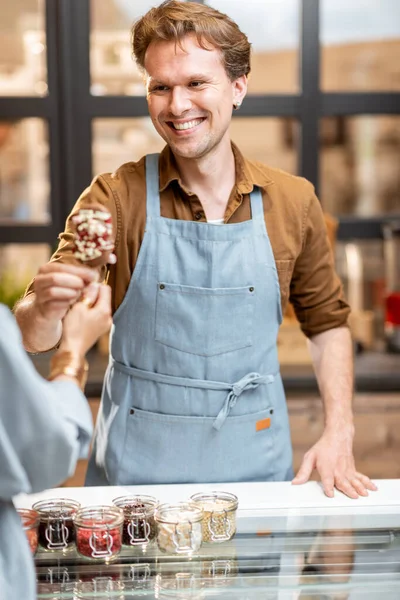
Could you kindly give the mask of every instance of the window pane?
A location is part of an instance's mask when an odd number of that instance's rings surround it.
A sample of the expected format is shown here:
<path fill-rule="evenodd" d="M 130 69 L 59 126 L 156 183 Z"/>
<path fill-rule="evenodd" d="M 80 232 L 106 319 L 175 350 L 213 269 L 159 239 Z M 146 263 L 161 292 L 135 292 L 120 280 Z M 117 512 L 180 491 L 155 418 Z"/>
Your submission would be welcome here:
<path fill-rule="evenodd" d="M 48 261 L 50 257 L 51 251 L 49 246 L 45 244 L 8 244 L 6 245 L 0 245 L 0 301 L 11 308 L 24 292 L 27 285 L 36 274 L 39 267 Z"/>
<path fill-rule="evenodd" d="M 46 40 L 45 33 L 45 15 L 44 0 L 3 0 L 0 4 L 0 95 L 4 96 L 25 95 L 32 95 L 43 96 L 47 94 Z"/>
<path fill-rule="evenodd" d="M 252 0 L 248 3 L 241 0 L 211 0 L 206 3 L 231 17 L 248 37 L 253 49 L 251 75 L 249 81 L 249 93 L 255 94 L 274 93 L 297 93 L 299 88 L 299 73 L 298 62 L 299 42 L 300 0 Z"/>
<path fill-rule="evenodd" d="M 29 118 L 16 121 L 0 121 L 0 224 L 20 224 L 24 222 L 41 224 L 48 223 L 51 219 L 49 208 L 49 150 L 47 125 L 43 120 L 35 118 Z"/>
<path fill-rule="evenodd" d="M 298 126 L 297 122 L 290 118 L 264 117 L 244 118 L 236 117 L 232 120 L 230 132 L 232 140 L 236 143 L 245 157 L 253 160 L 257 160 L 270 166 L 279 168 L 294 174 L 297 174 L 297 136 Z"/>
<path fill-rule="evenodd" d="M 321 0 L 321 41 L 322 47 L 321 70 L 321 86 L 324 91 L 375 91 L 379 90 L 394 91 L 400 90 L 400 3 L 390 0 Z"/>
<path fill-rule="evenodd" d="M 321 200 L 325 210 L 336 215 L 357 215 L 361 217 L 376 216 L 387 214 L 400 214 L 400 116 L 359 116 L 350 118 L 334 117 L 322 119 L 321 128 Z"/>
<path fill-rule="evenodd" d="M 92 148 L 93 162 L 93 175 L 104 172 L 112 172 L 122 164 L 126 162 L 139 160 L 143 155 L 154 152 L 159 152 L 166 144 L 155 130 L 149 116 L 140 118 L 111 118 L 95 119 L 93 123 L 93 144 Z"/>
<path fill-rule="evenodd" d="M 133 22 L 142 16 L 151 8 L 157 4 L 152 0 L 91 0 L 90 6 L 91 16 L 90 55 L 91 81 L 91 94 L 96 95 L 146 95 L 142 77 L 132 57 L 130 38 L 130 32 Z"/>

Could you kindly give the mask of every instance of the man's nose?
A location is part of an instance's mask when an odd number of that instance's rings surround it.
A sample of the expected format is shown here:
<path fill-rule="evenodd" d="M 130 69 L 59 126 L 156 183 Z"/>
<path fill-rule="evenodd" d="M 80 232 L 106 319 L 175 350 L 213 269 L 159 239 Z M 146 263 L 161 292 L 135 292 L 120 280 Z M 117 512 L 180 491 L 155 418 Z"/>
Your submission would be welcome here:
<path fill-rule="evenodd" d="M 192 107 L 189 91 L 185 89 L 176 87 L 171 91 L 169 109 L 171 113 L 175 116 L 179 117 Z"/>

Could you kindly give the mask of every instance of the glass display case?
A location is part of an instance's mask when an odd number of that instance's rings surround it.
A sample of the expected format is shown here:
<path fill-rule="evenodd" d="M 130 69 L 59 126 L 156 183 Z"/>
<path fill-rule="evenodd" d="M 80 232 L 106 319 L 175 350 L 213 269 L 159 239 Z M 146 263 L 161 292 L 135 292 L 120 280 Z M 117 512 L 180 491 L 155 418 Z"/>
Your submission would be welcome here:
<path fill-rule="evenodd" d="M 38 551 L 35 557 L 39 599 L 96 599 L 171 598 L 197 600 L 205 598 L 246 599 L 280 599 L 350 600 L 383 598 L 393 600 L 400 598 L 400 505 L 391 505 L 390 494 L 386 494 L 385 502 L 380 505 L 382 490 L 361 501 L 341 501 L 337 496 L 333 501 L 323 498 L 318 484 L 314 482 L 296 489 L 288 484 L 238 484 L 247 494 L 239 494 L 236 534 L 227 541 L 204 543 L 189 553 L 159 551 L 156 539 L 143 545 L 123 546 L 117 557 L 91 562 L 83 558 L 74 550 L 70 553 Z M 285 506 L 276 508 L 257 502 L 257 498 L 269 498 L 270 503 Z M 245 500 L 253 496 L 253 509 Z M 257 495 L 263 485 L 267 493 Z M 178 487 L 184 488 L 190 486 L 164 486 L 164 489 Z M 275 489 L 286 490 L 290 493 L 276 493 Z"/>

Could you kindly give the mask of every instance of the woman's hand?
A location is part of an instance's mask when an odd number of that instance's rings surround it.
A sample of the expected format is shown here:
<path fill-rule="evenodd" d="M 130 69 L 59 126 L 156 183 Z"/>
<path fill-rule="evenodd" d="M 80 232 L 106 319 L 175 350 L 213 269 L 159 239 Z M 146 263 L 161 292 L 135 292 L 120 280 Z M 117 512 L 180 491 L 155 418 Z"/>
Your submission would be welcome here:
<path fill-rule="evenodd" d="M 82 358 L 98 339 L 102 335 L 110 329 L 112 321 L 111 314 L 111 290 L 109 286 L 104 284 L 92 283 L 86 288 L 82 302 L 78 301 L 68 312 L 63 320 L 63 336 L 59 351 L 71 351 L 73 354 Z"/>

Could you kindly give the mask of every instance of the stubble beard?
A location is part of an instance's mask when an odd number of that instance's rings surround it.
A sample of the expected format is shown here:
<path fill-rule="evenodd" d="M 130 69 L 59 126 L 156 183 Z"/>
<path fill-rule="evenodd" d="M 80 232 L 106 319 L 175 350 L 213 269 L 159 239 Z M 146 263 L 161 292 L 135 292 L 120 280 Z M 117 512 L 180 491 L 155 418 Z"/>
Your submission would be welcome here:
<path fill-rule="evenodd" d="M 222 134 L 217 137 L 216 135 L 208 131 L 196 144 L 189 144 L 185 147 L 185 143 L 177 143 L 173 140 L 167 139 L 165 140 L 174 154 L 185 159 L 201 159 L 207 155 L 215 149 L 224 137 Z"/>

